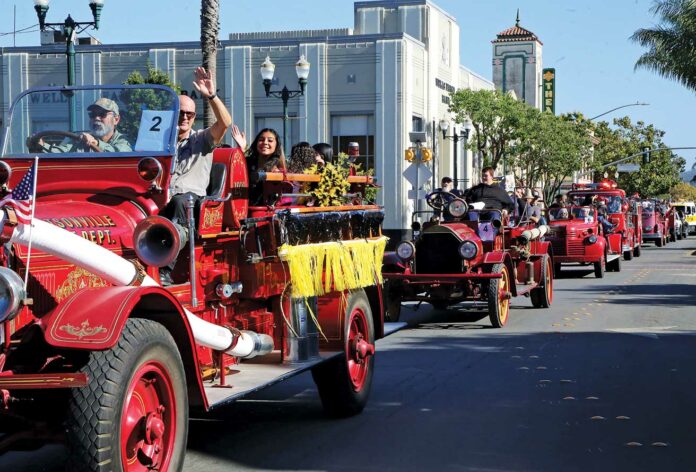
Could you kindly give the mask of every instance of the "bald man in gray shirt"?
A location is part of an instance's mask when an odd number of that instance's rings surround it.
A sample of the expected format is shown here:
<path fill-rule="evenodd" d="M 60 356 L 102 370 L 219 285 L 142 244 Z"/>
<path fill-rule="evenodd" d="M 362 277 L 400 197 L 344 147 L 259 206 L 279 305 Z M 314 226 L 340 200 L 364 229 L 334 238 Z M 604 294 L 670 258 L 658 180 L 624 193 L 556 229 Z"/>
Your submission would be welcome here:
<path fill-rule="evenodd" d="M 195 102 L 189 97 L 185 95 L 179 96 L 180 109 L 178 123 L 178 135 L 177 150 L 173 172 L 171 176 L 169 189 L 171 198 L 161 214 L 176 223 L 183 225 L 187 222 L 185 203 L 189 195 L 193 195 L 196 201 L 205 196 L 209 180 L 212 163 L 212 151 L 222 140 L 227 129 L 232 123 L 231 117 L 224 104 L 215 93 L 215 84 L 209 73 L 202 67 L 198 67 L 195 72 L 194 86 L 204 99 L 208 100 L 216 119 L 215 123 L 208 128 L 194 131 L 192 127 L 196 114 Z"/>

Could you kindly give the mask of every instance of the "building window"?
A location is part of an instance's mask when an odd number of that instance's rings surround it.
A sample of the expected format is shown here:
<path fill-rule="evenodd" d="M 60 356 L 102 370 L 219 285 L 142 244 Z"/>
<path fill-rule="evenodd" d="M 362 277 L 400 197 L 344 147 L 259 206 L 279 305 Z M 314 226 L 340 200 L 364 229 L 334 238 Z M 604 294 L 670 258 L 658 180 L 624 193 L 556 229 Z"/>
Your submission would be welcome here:
<path fill-rule="evenodd" d="M 424 131 L 424 122 L 423 118 L 415 115 L 413 115 L 412 118 L 412 127 L 411 131 L 417 132 L 421 132 Z"/>
<path fill-rule="evenodd" d="M 332 146 L 335 154 L 341 152 L 348 153 L 349 143 L 354 142 L 358 143 L 360 152 L 357 162 L 361 165 L 363 170 L 373 169 L 375 167 L 374 156 L 374 129 L 375 127 L 373 115 L 336 115 L 331 117 Z"/>
<path fill-rule="evenodd" d="M 283 144 L 283 122 L 282 117 L 278 116 L 265 117 L 256 115 L 255 120 L 254 137 L 247 137 L 250 146 L 257 133 L 262 129 L 269 128 L 276 130 L 279 136 L 281 144 Z M 299 131 L 298 120 L 293 118 L 290 114 L 290 118 L 287 122 L 288 144 L 290 148 L 299 141 Z M 287 158 L 289 155 L 289 150 L 284 149 Z"/>

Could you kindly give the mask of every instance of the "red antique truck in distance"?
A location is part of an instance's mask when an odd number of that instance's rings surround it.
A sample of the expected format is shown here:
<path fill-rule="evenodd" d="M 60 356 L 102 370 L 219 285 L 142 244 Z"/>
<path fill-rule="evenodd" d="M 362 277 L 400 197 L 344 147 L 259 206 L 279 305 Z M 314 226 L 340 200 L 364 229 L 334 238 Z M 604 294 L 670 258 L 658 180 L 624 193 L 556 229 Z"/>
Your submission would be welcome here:
<path fill-rule="evenodd" d="M 550 242 L 553 249 L 554 270 L 556 278 L 560 273 L 562 264 L 575 263 L 583 265 L 592 264 L 594 268 L 594 273 L 597 278 L 603 278 L 605 270 L 614 271 L 619 271 L 621 254 L 613 253 L 603 233 L 602 225 L 598 221 L 597 209 L 592 206 L 583 207 L 579 206 L 560 208 L 550 208 L 548 212 L 550 229 L 544 239 Z"/>
<path fill-rule="evenodd" d="M 654 242 L 657 247 L 661 247 L 667 244 L 670 239 L 671 235 L 668 223 L 669 214 L 665 215 L 665 211 L 671 212 L 672 208 L 668 210 L 661 206 L 660 202 L 654 199 L 641 200 L 640 205 L 642 218 L 643 236 L 643 240 L 647 242 Z M 672 218 L 672 228 L 674 223 Z"/>
<path fill-rule="evenodd" d="M 324 407 L 335 416 L 358 414 L 366 404 L 371 384 L 376 340 L 384 335 L 380 277 L 385 238 L 381 236 L 382 208 L 357 202 L 371 178 L 352 175 L 347 182 L 349 205 L 324 207 L 294 204 L 296 197 L 282 197 L 293 179 L 311 185 L 325 176 L 269 174 L 258 176 L 265 206 L 249 208 L 249 182 L 244 155 L 237 149 L 215 149 L 207 195 L 198 205 L 191 201 L 186 229 L 157 215 L 166 203 L 176 144 L 178 98 L 171 89 L 159 86 L 36 88 L 20 95 L 12 106 L 10 123 L 4 135 L 0 165 L 3 205 L 0 209 L 0 292 L 0 424 L 10 417 L 49 425 L 65 433 L 69 451 L 68 470 L 181 471 L 186 448 L 189 410 L 202 412 L 225 404 L 298 373 L 311 370 Z M 99 132 L 88 106 L 105 98 L 119 104 L 121 143 L 119 153 L 82 145 L 81 131 Z M 161 287 L 159 269 L 175 261 L 171 286 Z M 38 98 L 45 93 L 57 94 L 62 100 L 48 105 Z"/>
<path fill-rule="evenodd" d="M 594 204 L 597 199 L 606 200 L 606 208 L 609 222 L 613 225 L 613 230 L 605 235 L 612 252 L 618 254 L 623 254 L 624 260 L 631 260 L 634 256 L 639 257 L 641 253 L 641 247 L 640 230 L 635 227 L 632 206 L 626 197 L 624 190 L 617 188 L 616 182 L 609 180 L 604 180 L 598 183 L 588 184 L 573 184 L 572 188 L 568 195 L 569 201 L 576 206 L 589 206 Z"/>
<path fill-rule="evenodd" d="M 403 241 L 398 244 L 395 252 L 386 254 L 384 259 L 385 297 L 388 317 L 392 322 L 399 319 L 402 301 L 426 301 L 439 310 L 463 302 L 485 304 L 492 326 L 496 328 L 503 327 L 508 320 L 511 296 L 529 296 L 535 308 L 549 308 L 553 298 L 553 265 L 549 243 L 541 239 L 548 228 L 544 226 L 537 228 L 528 223 L 512 225 L 507 216 L 502 216 L 500 210 L 470 209 L 465 201 L 448 192 L 437 191 L 429 194 L 426 201 L 440 216 L 435 216 L 421 228 L 416 221 L 413 241 Z"/>

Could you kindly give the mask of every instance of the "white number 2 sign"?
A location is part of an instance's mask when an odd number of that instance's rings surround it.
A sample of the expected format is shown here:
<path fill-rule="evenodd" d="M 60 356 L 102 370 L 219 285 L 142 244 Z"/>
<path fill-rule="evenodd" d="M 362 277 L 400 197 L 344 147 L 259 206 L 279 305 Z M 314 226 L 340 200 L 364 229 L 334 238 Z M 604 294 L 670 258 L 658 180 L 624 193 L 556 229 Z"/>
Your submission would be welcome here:
<path fill-rule="evenodd" d="M 140 123 L 137 139 L 134 150 L 137 151 L 164 151 L 166 147 L 171 131 L 173 111 L 169 110 L 143 110 Z"/>

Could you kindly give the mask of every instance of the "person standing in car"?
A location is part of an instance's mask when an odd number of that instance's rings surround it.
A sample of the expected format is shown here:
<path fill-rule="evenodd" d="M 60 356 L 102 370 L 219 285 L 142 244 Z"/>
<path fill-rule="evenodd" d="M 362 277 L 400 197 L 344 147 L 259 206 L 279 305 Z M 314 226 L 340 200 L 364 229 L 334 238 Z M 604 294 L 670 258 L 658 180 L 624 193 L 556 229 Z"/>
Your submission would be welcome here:
<path fill-rule="evenodd" d="M 505 212 L 513 211 L 514 206 L 512 201 L 504 189 L 498 185 L 494 183 L 494 169 L 491 167 L 485 167 L 482 171 L 482 182 L 475 186 L 465 192 L 465 197 L 468 203 L 481 202 L 485 203 L 484 210 L 499 210 Z"/>

